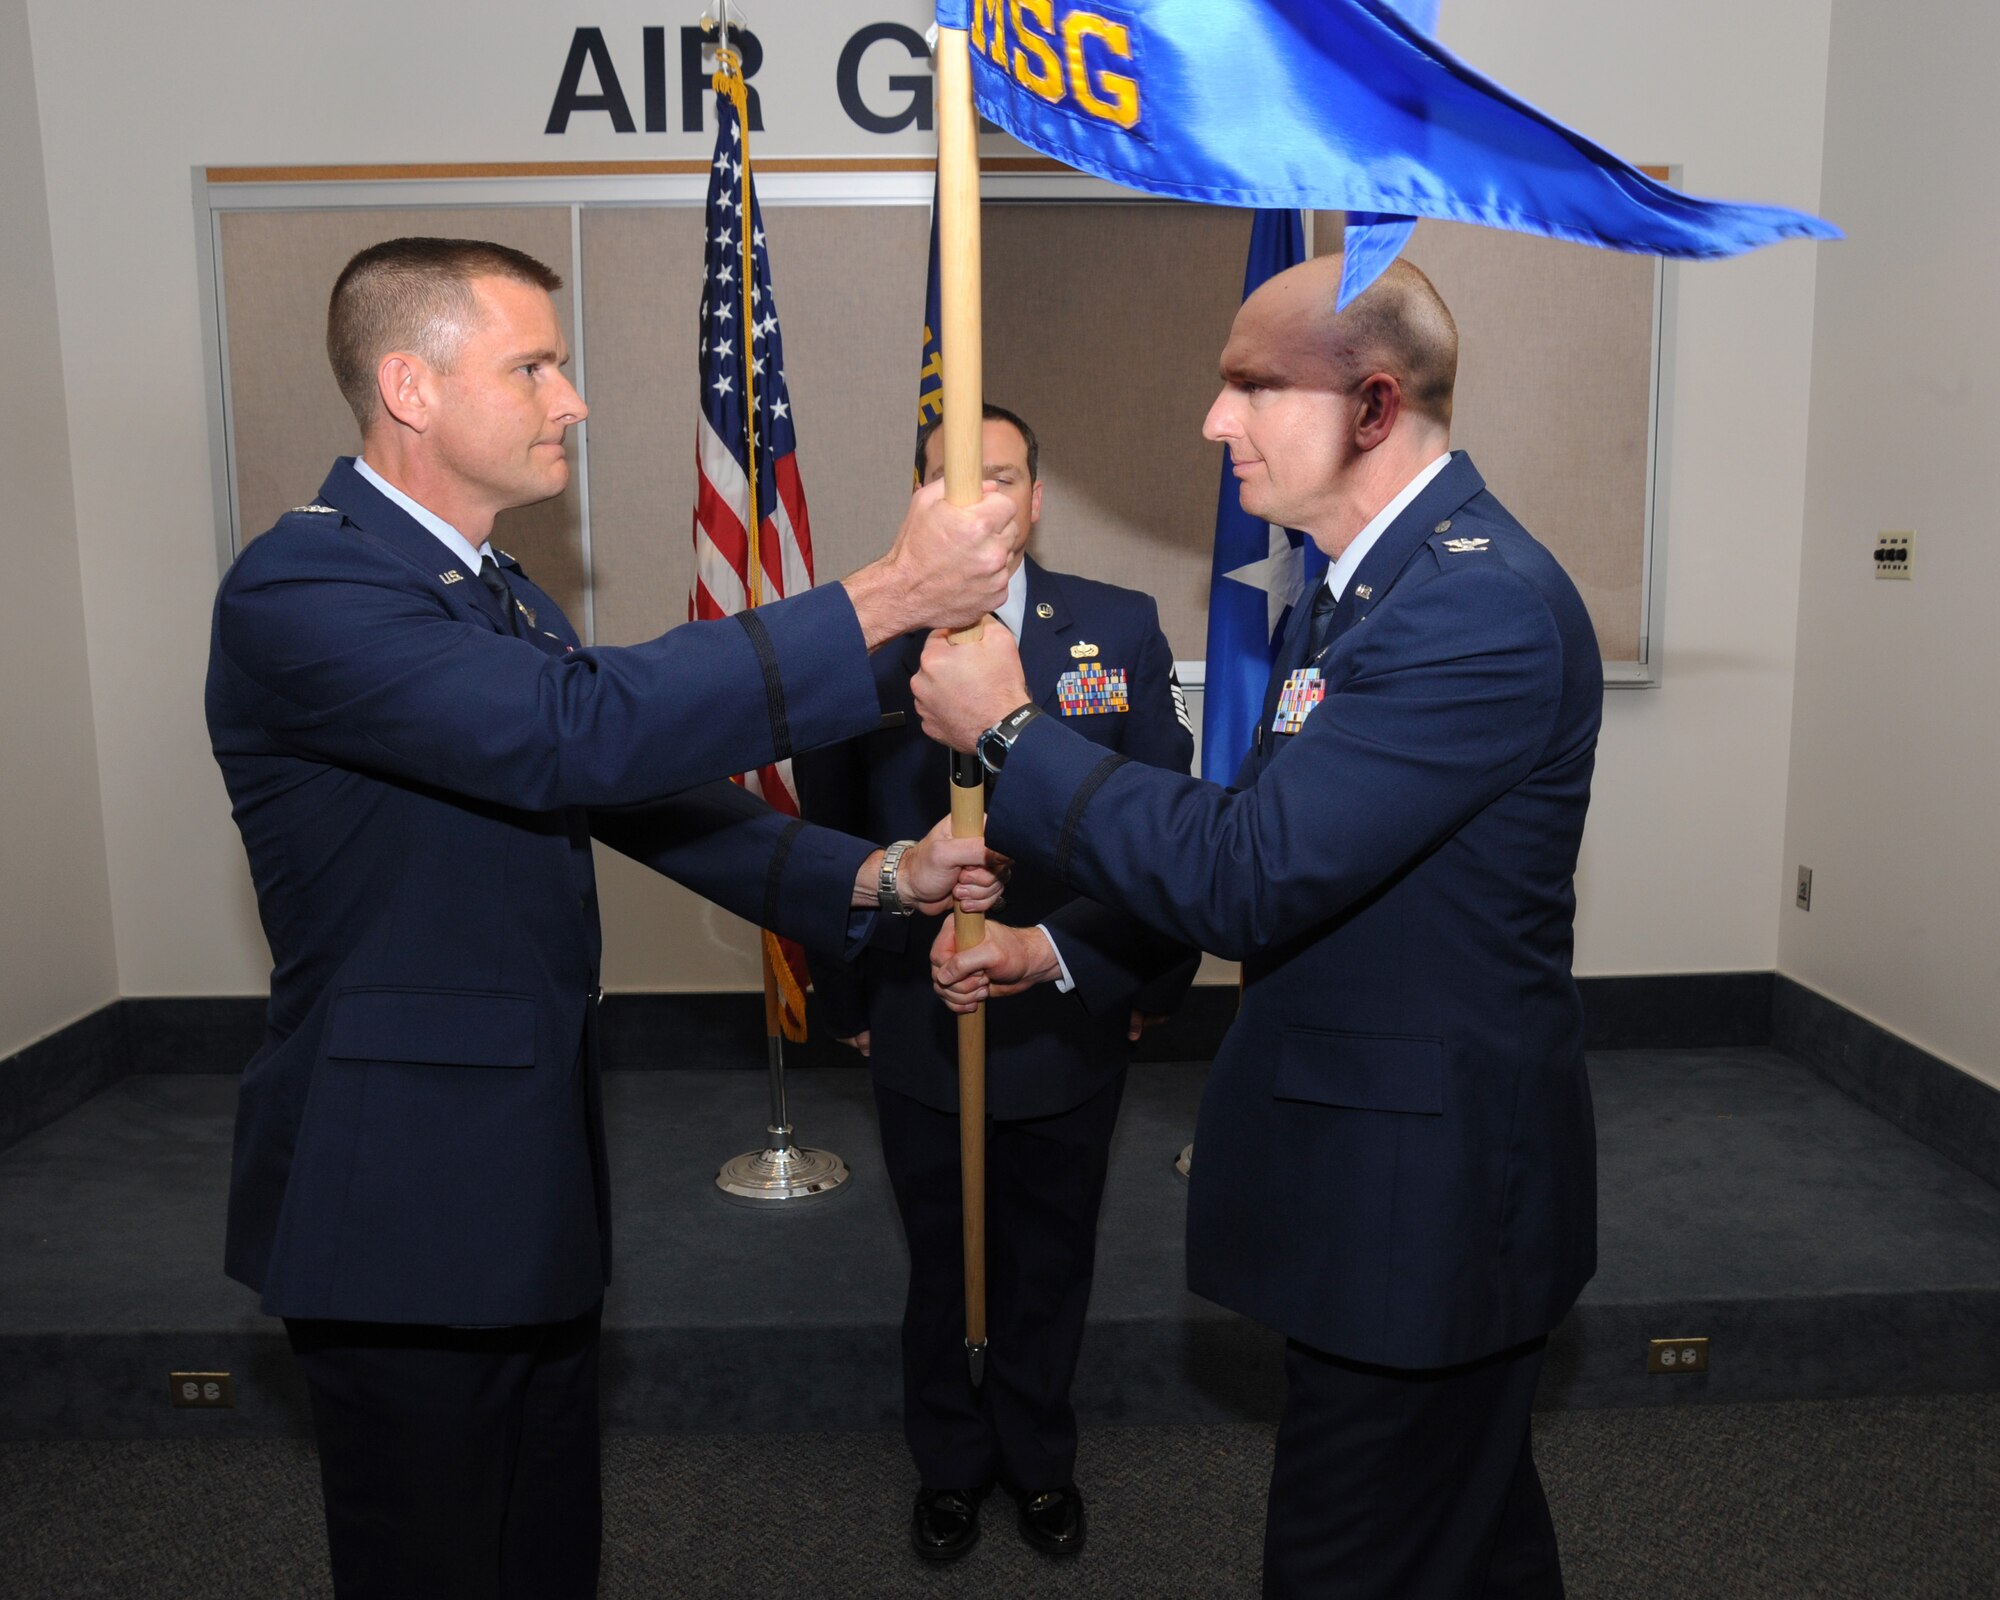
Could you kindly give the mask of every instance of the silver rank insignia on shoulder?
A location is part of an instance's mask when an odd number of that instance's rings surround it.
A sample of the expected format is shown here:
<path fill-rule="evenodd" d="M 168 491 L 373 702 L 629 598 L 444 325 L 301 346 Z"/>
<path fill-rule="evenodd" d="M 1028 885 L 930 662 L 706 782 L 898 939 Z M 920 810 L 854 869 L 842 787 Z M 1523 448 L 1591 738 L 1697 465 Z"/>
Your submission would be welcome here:
<path fill-rule="evenodd" d="M 440 582 L 447 586 L 463 581 L 465 574 L 457 569 L 451 569 L 438 574 Z"/>
<path fill-rule="evenodd" d="M 1085 642 L 1079 642 L 1071 646 L 1070 653 L 1073 659 L 1093 659 L 1098 657 L 1100 653 L 1099 646 L 1093 643 Z"/>
<path fill-rule="evenodd" d="M 1324 698 L 1326 687 L 1318 667 L 1306 666 L 1293 671 L 1283 683 L 1271 731 L 1280 734 L 1296 734 L 1301 730 L 1312 711 Z"/>
<path fill-rule="evenodd" d="M 340 515 L 338 508 L 328 505 L 316 502 L 291 508 L 291 512 L 295 514 L 309 514 Z"/>
<path fill-rule="evenodd" d="M 1459 554 L 1485 551 L 1491 542 L 1488 538 L 1457 538 L 1444 541 L 1444 547 L 1449 553 Z"/>

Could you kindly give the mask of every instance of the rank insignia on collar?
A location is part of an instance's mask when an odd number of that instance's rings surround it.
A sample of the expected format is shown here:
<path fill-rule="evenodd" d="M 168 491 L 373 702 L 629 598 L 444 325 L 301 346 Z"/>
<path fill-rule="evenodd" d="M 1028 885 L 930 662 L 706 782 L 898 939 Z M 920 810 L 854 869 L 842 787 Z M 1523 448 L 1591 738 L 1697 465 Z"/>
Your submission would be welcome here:
<path fill-rule="evenodd" d="M 1070 653 L 1073 659 L 1093 659 L 1099 656 L 1100 652 L 1099 646 L 1093 643 L 1085 642 L 1079 642 L 1071 646 Z"/>
<path fill-rule="evenodd" d="M 1444 547 L 1448 552 L 1456 554 L 1480 552 L 1486 550 L 1491 542 L 1488 538 L 1457 538 L 1444 541 Z"/>
<path fill-rule="evenodd" d="M 1358 598 L 1364 601 L 1371 600 L 1373 596 L 1372 586 L 1357 584 L 1355 588 L 1355 593 Z"/>
<path fill-rule="evenodd" d="M 463 581 L 465 575 L 461 570 L 453 569 L 437 574 L 441 583 L 448 586 Z"/>

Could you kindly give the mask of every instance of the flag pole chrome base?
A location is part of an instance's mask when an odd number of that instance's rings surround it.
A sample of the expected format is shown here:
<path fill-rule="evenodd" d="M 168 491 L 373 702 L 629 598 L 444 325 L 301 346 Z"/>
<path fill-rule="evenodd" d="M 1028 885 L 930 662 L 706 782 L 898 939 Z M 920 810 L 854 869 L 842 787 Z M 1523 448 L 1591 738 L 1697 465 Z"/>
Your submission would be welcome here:
<path fill-rule="evenodd" d="M 772 1126 L 770 1143 L 761 1150 L 746 1152 L 724 1163 L 716 1175 L 715 1183 L 724 1200 L 747 1207 L 768 1209 L 783 1205 L 792 1207 L 824 1198 L 845 1185 L 852 1173 L 838 1155 L 822 1150 L 797 1146 L 792 1140 L 790 1126 Z"/>
<path fill-rule="evenodd" d="M 1194 1149 L 1194 1145 L 1191 1141 L 1180 1152 L 1174 1163 L 1174 1169 L 1184 1180 L 1190 1176 Z"/>

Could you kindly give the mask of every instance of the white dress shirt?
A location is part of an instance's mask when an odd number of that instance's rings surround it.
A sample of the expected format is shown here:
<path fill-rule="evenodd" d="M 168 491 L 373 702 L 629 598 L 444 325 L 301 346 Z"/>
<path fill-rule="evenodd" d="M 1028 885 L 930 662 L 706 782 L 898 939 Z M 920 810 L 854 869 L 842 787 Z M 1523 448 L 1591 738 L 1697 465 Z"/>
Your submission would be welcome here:
<path fill-rule="evenodd" d="M 1418 472 L 1390 502 L 1370 521 L 1336 561 L 1328 567 L 1325 583 L 1337 600 L 1343 597 L 1346 587 L 1361 563 L 1380 537 L 1450 461 L 1448 450 Z"/>
<path fill-rule="evenodd" d="M 467 570 L 469 575 L 478 576 L 483 557 L 491 553 L 490 541 L 485 542 L 476 550 L 459 531 L 384 479 L 358 455 L 353 459 L 357 473 L 434 535 Z"/>

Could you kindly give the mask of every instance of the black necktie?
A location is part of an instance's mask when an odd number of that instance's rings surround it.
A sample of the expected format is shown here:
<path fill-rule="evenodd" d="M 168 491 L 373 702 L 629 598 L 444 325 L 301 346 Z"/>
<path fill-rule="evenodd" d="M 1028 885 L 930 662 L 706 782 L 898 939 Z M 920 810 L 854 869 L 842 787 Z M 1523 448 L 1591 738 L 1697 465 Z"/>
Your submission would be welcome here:
<path fill-rule="evenodd" d="M 1307 661 L 1311 662 L 1326 646 L 1339 598 L 1323 580 L 1317 588 L 1310 611 Z"/>
<path fill-rule="evenodd" d="M 518 636 L 520 631 L 516 616 L 516 608 L 511 589 L 497 564 L 491 555 L 482 555 L 479 577 L 500 605 L 510 632 Z"/>

